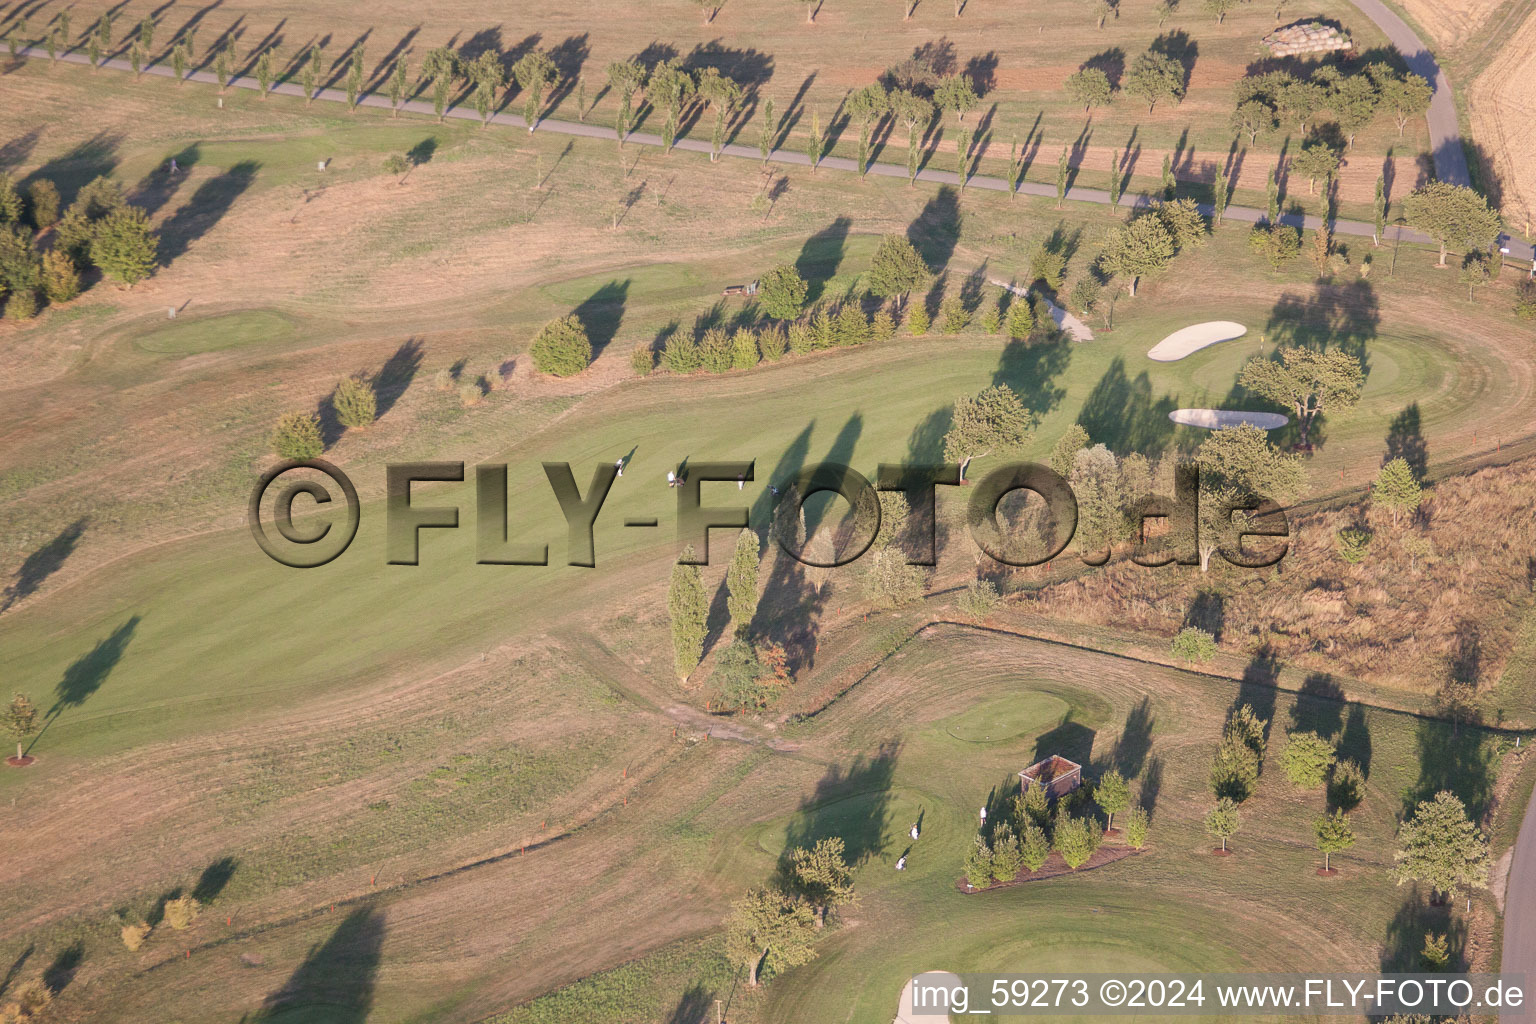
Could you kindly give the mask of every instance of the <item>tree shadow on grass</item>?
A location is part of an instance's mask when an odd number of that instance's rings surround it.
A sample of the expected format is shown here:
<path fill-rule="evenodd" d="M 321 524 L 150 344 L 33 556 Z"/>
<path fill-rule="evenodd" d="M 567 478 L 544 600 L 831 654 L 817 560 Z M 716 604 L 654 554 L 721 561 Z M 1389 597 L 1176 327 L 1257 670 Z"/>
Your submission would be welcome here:
<path fill-rule="evenodd" d="M 255 180 L 260 164 L 253 160 L 244 160 L 199 186 L 190 199 L 165 221 L 160 230 L 160 263 L 168 265 L 185 253 L 191 244 L 211 230 Z"/>
<path fill-rule="evenodd" d="M 382 914 L 374 908 L 365 906 L 353 910 L 324 942 L 315 945 L 281 988 L 269 995 L 255 1020 L 277 1020 L 312 1012 L 314 1020 L 323 1020 L 330 1024 L 364 1024 L 373 1007 L 376 974 L 380 963 L 385 926 Z"/>
<path fill-rule="evenodd" d="M 59 995 L 72 981 L 85 957 L 85 949 L 82 941 L 76 940 L 57 954 L 53 960 L 43 973 L 43 982 L 54 995 Z"/>
<path fill-rule="evenodd" d="M 375 400 L 377 418 L 388 412 L 409 387 L 420 367 L 424 353 L 424 346 L 420 340 L 413 337 L 402 343 L 373 377 L 372 384 Z"/>
<path fill-rule="evenodd" d="M 907 229 L 907 238 L 917 250 L 931 271 L 937 273 L 946 268 L 958 243 L 963 225 L 958 192 L 953 186 L 942 185 Z"/>
<path fill-rule="evenodd" d="M 21 973 L 26 964 L 36 950 L 36 943 L 30 943 L 20 953 L 7 970 L 4 976 L 0 978 L 0 997 L 4 996 Z"/>
<path fill-rule="evenodd" d="M 593 358 L 598 357 L 616 335 L 623 320 L 630 283 L 630 279 L 609 281 L 593 293 L 572 311 L 581 323 L 591 343 Z"/>
<path fill-rule="evenodd" d="M 65 711 L 79 707 L 94 695 L 119 662 L 133 637 L 141 617 L 135 614 L 108 637 L 98 642 L 92 650 L 75 661 L 67 668 L 55 689 L 56 700 L 48 712 L 50 722 Z"/>
<path fill-rule="evenodd" d="M 1403 458 L 1418 481 L 1423 482 L 1427 469 L 1427 444 L 1422 431 L 1421 415 L 1418 403 L 1413 402 L 1403 408 L 1391 421 L 1385 440 L 1386 450 L 1383 463 L 1399 458 Z"/>
<path fill-rule="evenodd" d="M 25 192 L 35 180 L 46 179 L 54 183 L 60 192 L 62 208 L 66 208 L 84 185 L 98 177 L 111 174 L 118 164 L 117 152 L 124 138 L 122 134 L 103 131 L 79 143 L 63 154 L 49 160 L 34 170 L 18 183 L 18 188 Z"/>
<path fill-rule="evenodd" d="M 1089 765 L 1096 735 L 1095 730 L 1081 723 L 1073 721 L 1070 712 L 1066 719 L 1054 728 L 1037 738 L 1032 763 L 1037 762 L 1053 755 L 1059 755 L 1082 765 Z"/>
<path fill-rule="evenodd" d="M 852 224 L 852 218 L 840 215 L 831 224 L 809 237 L 804 243 L 795 263 L 796 272 L 806 280 L 808 286 L 805 303 L 808 308 L 822 297 L 827 283 L 836 275 L 841 265 L 846 249 L 846 243 Z"/>
<path fill-rule="evenodd" d="M 1155 721 L 1148 696 L 1143 696 L 1128 714 L 1120 735 L 1114 746 L 1111 757 L 1112 766 L 1128 779 L 1132 779 L 1139 775 L 1146 764 L 1152 745 L 1152 737 Z"/>
<path fill-rule="evenodd" d="M 88 517 L 81 517 L 66 527 L 49 542 L 29 555 L 17 571 L 14 579 L 0 594 L 0 613 L 34 593 L 45 580 L 59 570 L 75 549 L 88 523 Z"/>
<path fill-rule="evenodd" d="M 1496 747 L 1481 728 L 1432 719 L 1421 719 L 1416 727 L 1415 739 L 1420 772 L 1415 783 L 1403 792 L 1402 812 L 1410 815 L 1419 802 L 1433 799 L 1442 790 L 1450 791 L 1463 801 L 1472 820 L 1479 820 L 1490 807 L 1496 770 Z"/>
<path fill-rule="evenodd" d="M 226 887 L 237 870 L 239 863 L 238 859 L 231 856 L 223 856 L 210 863 L 203 871 L 193 889 L 191 894 L 200 904 L 207 905 L 212 903 Z"/>
<path fill-rule="evenodd" d="M 1175 398 L 1167 394 L 1154 399 L 1149 375 L 1143 370 L 1134 380 L 1128 376 L 1124 358 L 1117 355 L 1085 401 L 1076 421 L 1087 430 L 1092 442 L 1102 443 L 1119 454 L 1139 453 L 1152 460 L 1164 453 L 1174 434 L 1174 425 L 1167 417 L 1179 406 Z"/>
<path fill-rule="evenodd" d="M 1328 673 L 1314 672 L 1305 678 L 1290 710 L 1290 732 L 1311 732 L 1326 740 L 1335 741 L 1343 729 L 1345 704 L 1343 691 Z"/>
<path fill-rule="evenodd" d="M 817 784 L 812 795 L 802 801 L 788 829 L 786 846 L 780 861 L 780 873 L 786 872 L 790 853 L 797 848 L 809 848 L 823 838 L 840 837 L 844 841 L 845 856 L 850 864 L 857 865 L 883 853 L 887 846 L 890 792 L 901 747 L 899 741 L 890 740 L 883 743 L 873 756 L 857 755 L 846 765 L 831 765 Z"/>
<path fill-rule="evenodd" d="M 1444 906 L 1433 906 L 1415 884 L 1387 926 L 1385 939 L 1380 955 L 1380 967 L 1383 972 L 1417 972 L 1425 970 L 1420 959 L 1426 934 L 1446 935 L 1450 961 L 1445 970 L 1456 972 L 1465 970 L 1467 933 L 1464 921 Z"/>
<path fill-rule="evenodd" d="M 707 989 L 698 981 L 691 983 L 666 1019 L 666 1024 L 706 1024 L 707 1016 L 715 997 L 714 989 Z"/>

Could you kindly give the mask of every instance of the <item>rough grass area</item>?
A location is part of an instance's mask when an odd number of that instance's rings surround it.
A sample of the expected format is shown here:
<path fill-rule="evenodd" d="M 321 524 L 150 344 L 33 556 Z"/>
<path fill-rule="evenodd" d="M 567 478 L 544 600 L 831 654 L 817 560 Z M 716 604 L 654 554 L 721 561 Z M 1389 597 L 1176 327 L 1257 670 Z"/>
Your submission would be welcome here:
<path fill-rule="evenodd" d="M 1043 614 L 1105 625 L 1127 626 L 1170 637 L 1185 625 L 1194 625 L 1213 633 L 1224 647 L 1250 654 L 1255 675 L 1272 677 L 1279 662 L 1316 671 L 1322 687 L 1332 672 L 1429 694 L 1452 678 L 1490 690 L 1500 677 L 1533 604 L 1529 553 L 1536 544 L 1536 525 L 1513 511 L 1536 502 L 1536 463 L 1527 461 L 1438 480 L 1416 519 L 1394 527 L 1390 518 L 1359 505 L 1292 518 L 1290 551 L 1277 571 L 1244 570 L 1214 563 L 1211 573 L 1148 570 L 1124 560 L 1102 571 L 1032 591 L 1024 600 Z M 1336 531 L 1360 524 L 1372 535 L 1366 560 L 1352 567 L 1339 554 Z M 1500 720 L 1529 721 L 1529 711 L 1517 705 L 1488 709 Z"/>

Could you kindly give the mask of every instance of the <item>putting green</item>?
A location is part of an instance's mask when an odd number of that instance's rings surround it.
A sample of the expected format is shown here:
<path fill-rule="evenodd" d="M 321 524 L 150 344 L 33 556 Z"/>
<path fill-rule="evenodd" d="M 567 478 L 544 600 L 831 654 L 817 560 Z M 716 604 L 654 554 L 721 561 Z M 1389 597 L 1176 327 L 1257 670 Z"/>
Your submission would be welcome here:
<path fill-rule="evenodd" d="M 284 315 L 269 310 L 251 310 L 202 318 L 168 321 L 168 325 L 136 338 L 134 344 L 142 350 L 160 354 L 183 355 L 220 350 L 250 344 L 258 344 L 286 340 L 294 335 L 296 328 L 294 322 Z"/>
<path fill-rule="evenodd" d="M 973 743 L 994 743 L 1022 736 L 1036 736 L 1058 726 L 1071 709 L 1068 703 L 1057 696 L 1036 691 L 1028 691 L 1006 698 L 987 702 L 973 707 L 940 723 L 947 733 L 956 739 Z"/>

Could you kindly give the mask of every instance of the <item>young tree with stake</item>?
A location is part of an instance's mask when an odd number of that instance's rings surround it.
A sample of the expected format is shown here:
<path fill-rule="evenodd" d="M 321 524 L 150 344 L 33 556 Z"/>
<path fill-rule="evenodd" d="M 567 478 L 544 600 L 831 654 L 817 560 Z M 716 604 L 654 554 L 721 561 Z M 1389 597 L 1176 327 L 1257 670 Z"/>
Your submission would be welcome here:
<path fill-rule="evenodd" d="M 38 716 L 36 708 L 28 697 L 18 692 L 14 694 L 5 712 L 5 722 L 7 730 L 15 740 L 17 745 L 16 759 L 19 763 L 24 756 L 23 747 L 26 740 L 38 731 Z"/>
<path fill-rule="evenodd" d="M 1332 853 L 1341 852 L 1354 845 L 1355 838 L 1347 816 L 1342 809 L 1335 809 L 1334 813 L 1318 817 L 1314 822 L 1314 830 L 1318 850 L 1325 855 L 1324 872 L 1331 872 L 1330 858 Z"/>
<path fill-rule="evenodd" d="M 1094 789 L 1094 800 L 1108 817 L 1108 828 L 1113 829 L 1113 816 L 1129 807 L 1130 797 L 1129 785 L 1117 769 L 1110 769 L 1102 775 Z"/>
<path fill-rule="evenodd" d="M 1227 840 L 1239 831 L 1241 822 L 1238 806 L 1231 798 L 1222 797 L 1204 819 L 1205 829 L 1213 836 L 1220 840 L 1222 853 L 1227 852 Z"/>

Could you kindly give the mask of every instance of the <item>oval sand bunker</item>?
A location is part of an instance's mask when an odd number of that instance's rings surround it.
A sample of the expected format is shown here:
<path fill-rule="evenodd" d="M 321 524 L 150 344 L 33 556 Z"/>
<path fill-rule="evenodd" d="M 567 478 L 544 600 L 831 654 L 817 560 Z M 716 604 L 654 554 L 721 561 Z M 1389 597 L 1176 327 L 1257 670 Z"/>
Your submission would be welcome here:
<path fill-rule="evenodd" d="M 1246 333 L 1246 326 L 1230 321 L 1214 321 L 1186 327 L 1167 336 L 1148 352 L 1148 358 L 1157 361 L 1176 361 L 1210 345 L 1240 337 Z"/>
<path fill-rule="evenodd" d="M 1187 426 L 1216 429 L 1248 424 L 1267 430 L 1285 426 L 1288 422 L 1288 417 L 1282 414 L 1266 412 L 1217 410 L 1211 409 L 1178 409 L 1169 414 L 1170 421 Z"/>

